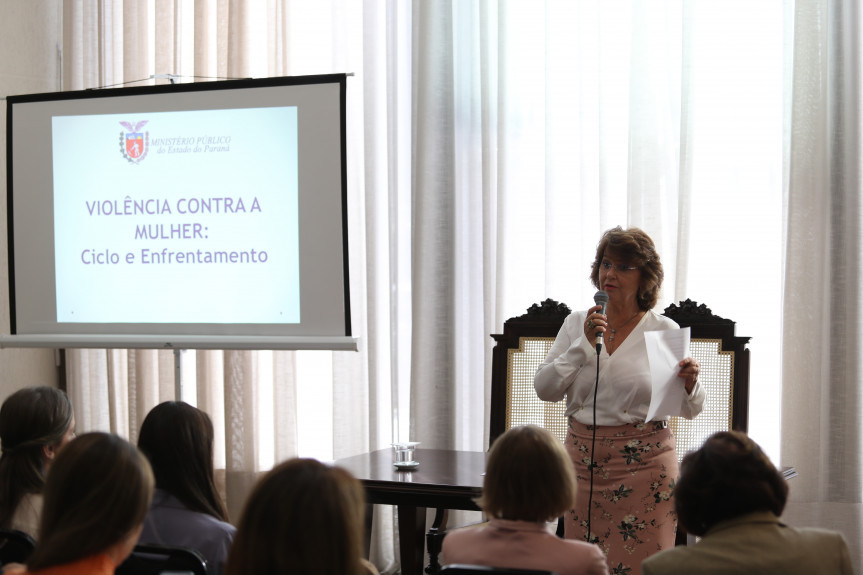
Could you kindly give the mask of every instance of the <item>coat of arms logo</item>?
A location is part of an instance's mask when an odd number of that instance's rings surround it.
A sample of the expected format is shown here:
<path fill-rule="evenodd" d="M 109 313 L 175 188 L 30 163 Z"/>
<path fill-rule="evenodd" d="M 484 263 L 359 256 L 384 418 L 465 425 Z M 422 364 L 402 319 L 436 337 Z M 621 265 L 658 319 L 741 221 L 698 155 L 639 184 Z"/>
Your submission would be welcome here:
<path fill-rule="evenodd" d="M 147 120 L 138 122 L 134 125 L 128 122 L 118 122 L 124 127 L 126 131 L 120 133 L 120 149 L 122 154 L 129 162 L 137 164 L 141 162 L 146 157 L 149 146 L 149 132 L 142 132 L 141 130 L 148 122 Z"/>

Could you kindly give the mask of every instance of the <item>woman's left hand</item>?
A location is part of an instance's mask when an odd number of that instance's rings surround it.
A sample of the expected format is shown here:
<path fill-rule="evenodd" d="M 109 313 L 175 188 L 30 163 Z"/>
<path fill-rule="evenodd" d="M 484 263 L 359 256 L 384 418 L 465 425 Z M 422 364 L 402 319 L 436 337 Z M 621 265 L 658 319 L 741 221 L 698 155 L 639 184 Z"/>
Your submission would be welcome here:
<path fill-rule="evenodd" d="M 691 395 L 696 383 L 697 383 L 700 366 L 698 362 L 693 358 L 689 357 L 679 362 L 680 370 L 677 376 L 684 379 L 684 382 L 686 393 Z"/>

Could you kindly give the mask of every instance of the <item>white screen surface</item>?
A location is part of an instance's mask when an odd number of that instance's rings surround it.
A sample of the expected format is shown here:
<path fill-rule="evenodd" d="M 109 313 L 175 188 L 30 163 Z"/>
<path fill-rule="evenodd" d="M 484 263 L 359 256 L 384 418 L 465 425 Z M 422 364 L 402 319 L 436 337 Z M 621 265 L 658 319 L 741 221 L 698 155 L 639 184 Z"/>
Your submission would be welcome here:
<path fill-rule="evenodd" d="M 356 349 L 350 333 L 345 220 L 344 135 L 344 75 L 225 82 L 8 98 L 9 173 L 11 334 L 3 344 L 76 346 L 141 347 L 305 348 Z"/>

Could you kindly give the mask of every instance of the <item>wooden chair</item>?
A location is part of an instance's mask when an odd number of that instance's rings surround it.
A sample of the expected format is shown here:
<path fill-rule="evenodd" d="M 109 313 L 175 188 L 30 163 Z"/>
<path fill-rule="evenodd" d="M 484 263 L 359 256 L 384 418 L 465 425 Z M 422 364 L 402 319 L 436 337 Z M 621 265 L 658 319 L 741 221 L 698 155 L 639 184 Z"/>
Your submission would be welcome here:
<path fill-rule="evenodd" d="M 567 422 L 565 414 L 566 401 L 546 402 L 538 398 L 533 386 L 533 378 L 537 368 L 545 358 L 565 319 L 571 312 L 568 305 L 548 299 L 540 303 L 532 305 L 525 314 L 504 321 L 503 333 L 490 335 L 496 342 L 492 355 L 490 422 L 489 446 L 506 430 L 519 425 L 534 424 L 548 429 L 563 442 L 567 432 Z"/>
<path fill-rule="evenodd" d="M 717 431 L 733 429 L 747 432 L 749 380 L 749 351 L 746 346 L 750 338 L 735 336 L 735 322 L 715 315 L 708 307 L 688 299 L 667 307 L 663 314 L 691 330 L 690 353 L 701 363 L 700 384 L 706 386 L 707 396 L 703 412 L 694 419 L 672 418 L 670 425 L 676 436 L 678 460 L 690 451 L 698 448 L 708 436 Z M 496 344 L 493 350 L 490 419 L 490 444 L 507 429 L 518 425 L 533 424 L 547 428 L 564 442 L 566 435 L 565 399 L 554 403 L 539 400 L 533 387 L 534 373 L 547 354 L 570 309 L 564 304 L 548 299 L 530 307 L 524 315 L 506 320 L 502 334 L 493 334 Z"/>
<path fill-rule="evenodd" d="M 195 550 L 186 548 L 148 544 L 137 544 L 130 555 L 115 571 L 116 575 L 159 575 L 170 572 L 179 573 L 190 573 L 194 575 L 207 575 L 207 567 L 206 562 L 201 553 Z"/>
<path fill-rule="evenodd" d="M 12 529 L 2 529 L 0 532 L 0 566 L 12 563 L 25 563 L 35 548 L 35 541 L 31 536 L 24 532 Z"/>
<path fill-rule="evenodd" d="M 749 351 L 746 346 L 750 338 L 735 336 L 735 322 L 715 315 L 705 306 L 688 299 L 676 305 L 671 305 L 662 313 L 682 326 L 690 328 L 690 352 L 700 363 L 699 383 L 706 386 L 707 396 L 702 413 L 693 420 L 675 417 L 668 422 L 676 438 L 678 461 L 689 451 L 696 449 L 714 432 L 732 429 L 747 432 L 749 380 Z M 528 308 L 525 314 L 504 321 L 503 334 L 491 334 L 496 343 L 492 358 L 489 446 L 506 430 L 515 426 L 533 424 L 548 429 L 564 442 L 569 424 L 565 416 L 566 400 L 547 402 L 538 399 L 533 384 L 535 371 L 545 358 L 570 310 L 566 304 L 548 299 Z M 447 528 L 445 510 L 439 510 L 427 537 L 430 562 L 425 572 L 433 575 L 439 572 L 438 557 Z M 686 534 L 678 529 L 678 544 L 686 542 Z M 557 534 L 563 535 L 563 525 L 560 521 Z"/>
<path fill-rule="evenodd" d="M 748 337 L 735 336 L 735 322 L 715 315 L 707 306 L 688 300 L 668 306 L 663 313 L 684 328 L 690 327 L 690 353 L 701 365 L 699 383 L 706 387 L 707 397 L 702 413 L 692 420 L 676 417 L 670 419 L 669 424 L 676 438 L 678 461 L 687 453 L 700 447 L 704 440 L 715 432 L 733 429 L 746 432 L 748 427 L 749 365 Z M 547 354 L 570 309 L 564 304 L 549 299 L 530 307 L 524 315 L 505 321 L 503 334 L 492 334 L 497 343 L 493 351 L 490 427 L 490 444 L 507 429 L 517 425 L 534 424 L 550 429 L 563 443 L 567 432 L 567 420 L 565 416 L 566 399 L 556 402 L 544 402 L 537 397 L 533 385 L 534 373 Z M 681 528 L 677 531 L 677 544 L 685 544 L 688 536 Z M 558 534 L 562 535 L 562 521 L 558 527 Z"/>
<path fill-rule="evenodd" d="M 695 419 L 671 418 L 670 425 L 676 437 L 678 458 L 682 459 L 685 454 L 700 447 L 706 438 L 715 432 L 731 430 L 748 431 L 748 414 L 750 357 L 747 345 L 751 337 L 735 336 L 735 322 L 715 315 L 705 306 L 688 299 L 677 304 L 668 306 L 663 313 L 683 327 L 689 327 L 691 331 L 690 353 L 701 365 L 699 380 L 700 384 L 706 386 L 707 396 L 703 411 Z"/>
<path fill-rule="evenodd" d="M 479 575 L 483 574 L 490 575 L 558 575 L 554 572 L 541 570 L 530 570 L 483 566 L 460 564 L 453 564 L 441 569 L 440 575 Z"/>

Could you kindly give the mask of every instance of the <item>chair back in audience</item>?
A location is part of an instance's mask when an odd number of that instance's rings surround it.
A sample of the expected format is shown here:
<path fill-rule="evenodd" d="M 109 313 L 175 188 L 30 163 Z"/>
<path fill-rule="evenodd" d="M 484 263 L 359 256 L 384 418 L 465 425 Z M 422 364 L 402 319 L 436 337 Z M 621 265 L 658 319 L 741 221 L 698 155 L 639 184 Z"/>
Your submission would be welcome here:
<path fill-rule="evenodd" d="M 701 364 L 699 382 L 707 388 L 707 397 L 702 413 L 692 421 L 677 417 L 670 418 L 670 425 L 675 435 L 679 460 L 688 452 L 698 448 L 707 437 L 718 431 L 735 430 L 747 432 L 749 383 L 749 351 L 746 346 L 750 338 L 735 335 L 735 322 L 715 315 L 705 306 L 688 299 L 666 308 L 662 314 L 674 320 L 683 328 L 690 327 L 690 352 Z M 489 444 L 508 429 L 517 425 L 534 424 L 550 430 L 563 442 L 567 435 L 566 398 L 554 403 L 539 400 L 533 386 L 533 374 L 545 358 L 570 310 L 566 304 L 547 299 L 530 307 L 526 314 L 506 320 L 502 334 L 491 334 L 497 343 L 493 349 Z"/>
<path fill-rule="evenodd" d="M 558 575 L 554 572 L 542 570 L 530 570 L 484 566 L 460 564 L 452 564 L 445 567 L 440 571 L 440 575 L 476 575 L 480 574 L 495 575 Z"/>
<path fill-rule="evenodd" d="M 31 536 L 24 532 L 18 530 L 8 529 L 0 529 L 0 565 L 6 565 L 10 563 L 25 563 L 35 548 L 35 541 Z"/>
<path fill-rule="evenodd" d="M 132 553 L 115 571 L 115 575 L 160 575 L 166 572 L 189 573 L 196 575 L 207 575 L 206 560 L 197 550 L 186 548 L 147 544 L 138 544 L 134 549 Z"/>

